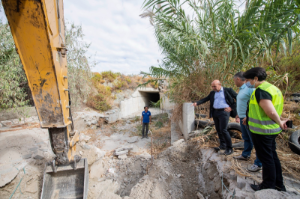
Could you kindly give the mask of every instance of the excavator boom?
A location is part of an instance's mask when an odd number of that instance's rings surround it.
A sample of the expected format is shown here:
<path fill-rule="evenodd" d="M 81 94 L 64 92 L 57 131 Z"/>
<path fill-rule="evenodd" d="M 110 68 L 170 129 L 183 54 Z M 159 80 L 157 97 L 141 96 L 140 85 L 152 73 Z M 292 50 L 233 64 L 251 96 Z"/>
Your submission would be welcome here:
<path fill-rule="evenodd" d="M 70 109 L 70 104 L 68 84 L 67 65 L 65 35 L 65 28 L 63 6 L 63 0 L 2 0 L 3 7 L 15 42 L 16 49 L 22 62 L 32 94 L 39 120 L 41 128 L 48 128 L 51 146 L 56 158 L 50 165 L 54 174 L 52 175 L 48 168 L 46 173 L 48 182 L 59 184 L 64 183 L 58 179 L 64 179 L 64 173 L 71 173 L 66 171 L 71 168 L 76 169 L 76 165 L 80 165 L 86 171 L 86 160 L 80 160 L 79 156 L 75 156 L 76 143 L 79 139 L 79 132 L 74 131 L 72 117 Z M 43 189 L 42 194 L 42 198 L 61 198 L 63 194 L 64 190 L 55 190 L 50 193 L 46 193 Z M 78 172 L 85 176 L 80 176 L 80 183 L 82 180 L 82 187 L 87 186 L 87 181 L 81 179 L 87 179 L 86 173 L 78 169 Z M 86 198 L 86 191 L 78 194 L 83 196 L 78 196 L 77 191 L 73 198 Z M 44 181 L 43 186 L 49 187 Z M 60 176 L 54 181 L 55 176 Z M 83 187 L 82 190 L 87 190 Z M 63 169 L 58 168 L 63 167 Z"/>

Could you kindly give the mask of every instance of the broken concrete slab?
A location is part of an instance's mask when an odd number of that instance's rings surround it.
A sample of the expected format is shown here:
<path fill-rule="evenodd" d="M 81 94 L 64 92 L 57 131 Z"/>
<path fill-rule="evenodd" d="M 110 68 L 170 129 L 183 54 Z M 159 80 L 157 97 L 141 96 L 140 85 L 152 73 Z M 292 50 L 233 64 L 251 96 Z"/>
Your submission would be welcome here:
<path fill-rule="evenodd" d="M 121 151 L 115 152 L 115 155 L 119 156 L 124 154 L 128 154 L 128 150 L 125 150 Z"/>
<path fill-rule="evenodd" d="M 11 165 L 3 165 L 5 166 L 0 166 L 0 187 L 2 187 L 9 183 L 18 175 L 19 171 L 19 170 Z"/>

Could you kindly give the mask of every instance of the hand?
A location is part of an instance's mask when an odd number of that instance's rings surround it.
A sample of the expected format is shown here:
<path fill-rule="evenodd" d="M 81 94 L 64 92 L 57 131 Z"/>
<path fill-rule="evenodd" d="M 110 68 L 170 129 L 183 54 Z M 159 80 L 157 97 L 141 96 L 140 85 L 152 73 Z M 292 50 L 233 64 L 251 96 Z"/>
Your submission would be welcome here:
<path fill-rule="evenodd" d="M 226 112 L 231 112 L 232 111 L 231 107 L 228 107 L 224 109 Z"/>
<path fill-rule="evenodd" d="M 197 103 L 193 103 L 192 106 L 196 107 L 197 105 Z"/>
<path fill-rule="evenodd" d="M 236 117 L 235 120 L 237 123 L 240 123 L 240 118 L 238 117 Z"/>
<path fill-rule="evenodd" d="M 247 118 L 246 116 L 243 120 L 243 124 L 242 122 L 243 125 L 247 125 L 246 122 Z"/>
<path fill-rule="evenodd" d="M 286 130 L 287 128 L 286 121 L 287 123 L 288 119 L 287 119 L 280 120 L 280 124 L 279 122 L 280 127 L 282 130 Z"/>

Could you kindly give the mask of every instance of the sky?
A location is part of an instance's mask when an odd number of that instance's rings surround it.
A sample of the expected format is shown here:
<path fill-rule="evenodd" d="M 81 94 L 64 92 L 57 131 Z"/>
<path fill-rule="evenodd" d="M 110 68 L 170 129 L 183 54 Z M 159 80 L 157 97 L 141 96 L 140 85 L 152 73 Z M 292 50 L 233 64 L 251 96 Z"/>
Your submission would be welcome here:
<path fill-rule="evenodd" d="M 64 0 L 64 12 L 66 22 L 73 23 L 77 25 L 81 25 L 85 35 L 84 40 L 92 45 L 86 55 L 92 56 L 97 63 L 96 67 L 92 67 L 92 71 L 97 72 L 111 70 L 115 72 L 120 72 L 124 74 L 139 74 L 141 71 L 148 72 L 150 66 L 158 66 L 158 61 L 162 59 L 162 56 L 154 34 L 154 29 L 147 18 L 141 18 L 139 15 L 143 12 L 142 7 L 143 0 Z M 5 20 L 5 16 L 2 9 L 0 12 L 0 18 Z M 244 2 L 241 0 L 236 0 L 236 2 Z"/>
<path fill-rule="evenodd" d="M 139 17 L 139 15 L 143 12 L 142 7 L 143 0 L 64 0 L 64 9 L 65 21 L 70 23 L 74 22 L 77 25 L 81 25 L 84 33 L 84 40 L 91 44 L 87 56 L 92 56 L 97 63 L 96 67 L 92 67 L 92 71 L 97 72 L 111 70 L 115 72 L 120 72 L 124 74 L 138 74 L 142 71 L 147 72 L 149 71 L 149 67 L 153 65 L 157 66 L 159 61 L 162 57 L 161 53 L 155 38 L 153 26 L 150 24 L 149 19 Z M 0 16 L 5 22 L 6 20 L 3 10 L 0 10 Z"/>
<path fill-rule="evenodd" d="M 143 0 L 88 0 L 84 1 L 80 0 L 64 0 L 64 6 L 65 20 L 82 26 L 86 41 L 91 44 L 88 54 L 93 55 L 97 63 L 96 67 L 91 69 L 96 72 L 111 70 L 115 72 L 120 72 L 124 74 L 137 74 L 141 71 L 148 72 L 151 65 L 158 65 L 158 61 L 162 58 L 154 33 L 154 29 L 149 22 L 149 20 L 139 16 L 142 12 L 142 6 Z"/>

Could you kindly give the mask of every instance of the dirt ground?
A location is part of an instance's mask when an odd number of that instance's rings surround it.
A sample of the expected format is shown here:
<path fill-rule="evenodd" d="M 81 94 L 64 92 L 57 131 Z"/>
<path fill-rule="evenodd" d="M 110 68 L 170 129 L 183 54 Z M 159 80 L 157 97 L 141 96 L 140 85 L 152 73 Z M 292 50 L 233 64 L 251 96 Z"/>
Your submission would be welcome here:
<path fill-rule="evenodd" d="M 197 140 L 187 142 L 182 139 L 170 144 L 170 123 L 166 117 L 157 117 L 151 125 L 152 135 L 152 145 L 150 139 L 141 139 L 141 127 L 139 118 L 135 117 L 122 120 L 112 124 L 107 124 L 99 120 L 97 124 L 87 126 L 86 115 L 93 114 L 88 112 L 84 113 L 74 113 L 75 128 L 83 134 L 77 144 L 76 153 L 83 158 L 87 158 L 89 166 L 89 174 L 88 199 L 167 199 L 171 198 L 178 199 L 231 198 L 234 194 L 236 198 L 259 198 L 250 187 L 250 183 L 261 181 L 261 172 L 256 173 L 251 177 L 240 176 L 233 171 L 231 159 L 225 157 L 209 148 L 201 149 Z M 18 121 L 7 122 L 0 129 L 0 198 L 40 198 L 45 164 L 54 158 L 50 145 L 48 131 L 37 127 L 37 118 L 29 118 L 26 125 L 14 124 Z M 278 192 L 272 193 L 278 198 L 300 198 L 300 182 L 294 179 L 289 180 L 285 178 L 286 185 L 288 189 L 288 195 Z M 128 154 L 122 157 L 114 155 L 115 150 L 119 148 L 131 148 Z M 239 165 L 244 168 L 252 162 L 244 162 Z M 234 155 L 238 155 L 241 151 L 235 151 Z M 151 150 L 154 156 L 151 158 Z"/>

